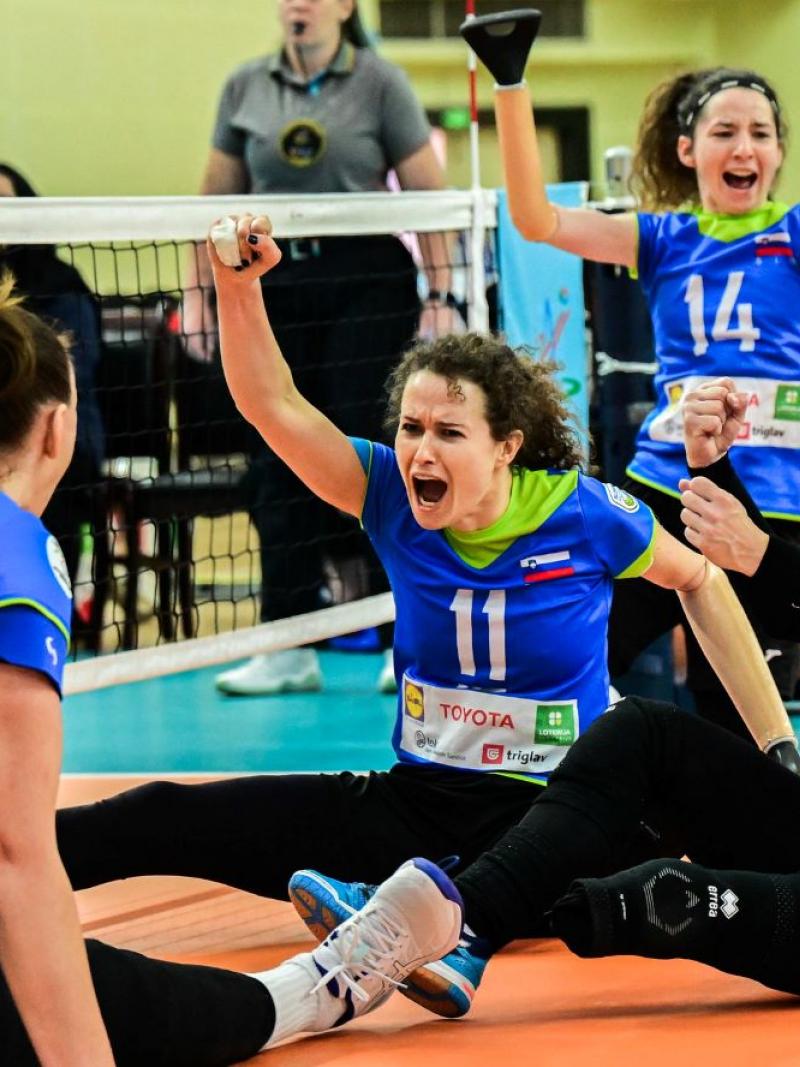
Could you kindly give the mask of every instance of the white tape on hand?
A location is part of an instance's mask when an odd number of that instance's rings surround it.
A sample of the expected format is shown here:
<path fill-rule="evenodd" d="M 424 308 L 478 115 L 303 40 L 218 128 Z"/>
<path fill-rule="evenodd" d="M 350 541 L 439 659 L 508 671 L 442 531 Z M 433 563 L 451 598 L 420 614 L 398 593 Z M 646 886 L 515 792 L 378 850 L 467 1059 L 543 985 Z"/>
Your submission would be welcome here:
<path fill-rule="evenodd" d="M 232 267 L 240 266 L 242 262 L 240 254 L 236 220 L 232 217 L 228 216 L 215 223 L 210 229 L 210 238 L 220 259 L 224 265 Z"/>

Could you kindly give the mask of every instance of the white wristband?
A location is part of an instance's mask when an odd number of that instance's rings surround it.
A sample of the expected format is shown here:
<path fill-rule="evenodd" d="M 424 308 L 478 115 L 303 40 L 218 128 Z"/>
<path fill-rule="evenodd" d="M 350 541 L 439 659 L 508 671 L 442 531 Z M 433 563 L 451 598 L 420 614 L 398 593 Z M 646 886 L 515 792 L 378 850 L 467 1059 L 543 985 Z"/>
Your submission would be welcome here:
<path fill-rule="evenodd" d="M 241 266 L 242 262 L 239 247 L 239 243 L 237 231 L 237 224 L 235 218 L 228 216 L 215 223 L 211 228 L 209 236 L 222 263 L 227 266 L 232 267 Z"/>

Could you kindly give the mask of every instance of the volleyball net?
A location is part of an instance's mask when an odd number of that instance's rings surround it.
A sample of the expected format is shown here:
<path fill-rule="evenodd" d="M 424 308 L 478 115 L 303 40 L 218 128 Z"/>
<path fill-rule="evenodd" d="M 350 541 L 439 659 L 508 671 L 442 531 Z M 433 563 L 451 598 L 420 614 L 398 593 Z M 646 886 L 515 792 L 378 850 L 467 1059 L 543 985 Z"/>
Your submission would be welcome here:
<path fill-rule="evenodd" d="M 226 387 L 220 363 L 213 293 L 202 243 L 213 219 L 246 211 L 269 214 L 284 257 L 265 286 L 265 298 L 278 337 L 301 390 L 347 433 L 380 439 L 385 376 L 413 339 L 454 329 L 496 329 L 495 196 L 489 191 L 468 192 L 199 198 L 3 199 L 0 203 L 0 262 L 15 274 L 31 309 L 71 332 L 79 398 L 79 431 L 75 459 L 43 520 L 63 546 L 75 588 L 74 647 L 77 659 L 67 670 L 68 692 L 205 666 L 376 627 L 394 616 L 390 593 L 374 593 L 376 564 L 355 521 L 312 501 L 237 412 Z"/>

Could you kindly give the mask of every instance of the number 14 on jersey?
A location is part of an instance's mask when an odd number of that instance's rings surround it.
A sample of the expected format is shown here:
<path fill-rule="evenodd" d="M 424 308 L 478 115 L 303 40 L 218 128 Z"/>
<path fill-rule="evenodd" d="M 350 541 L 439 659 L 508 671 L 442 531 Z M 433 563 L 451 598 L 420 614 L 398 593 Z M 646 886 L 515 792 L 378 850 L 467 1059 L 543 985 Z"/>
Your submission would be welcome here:
<path fill-rule="evenodd" d="M 712 331 L 712 341 L 740 340 L 740 352 L 754 352 L 755 343 L 760 337 L 760 330 L 753 324 L 752 303 L 736 303 L 740 292 L 744 276 L 744 271 L 734 271 L 729 273 L 724 292 L 715 316 Z M 699 274 L 692 274 L 689 279 L 684 300 L 689 306 L 689 318 L 692 337 L 695 343 L 693 351 L 696 356 L 706 355 L 709 345 L 705 327 L 705 299 L 703 277 Z M 732 328 L 731 321 L 735 310 L 738 325 Z"/>

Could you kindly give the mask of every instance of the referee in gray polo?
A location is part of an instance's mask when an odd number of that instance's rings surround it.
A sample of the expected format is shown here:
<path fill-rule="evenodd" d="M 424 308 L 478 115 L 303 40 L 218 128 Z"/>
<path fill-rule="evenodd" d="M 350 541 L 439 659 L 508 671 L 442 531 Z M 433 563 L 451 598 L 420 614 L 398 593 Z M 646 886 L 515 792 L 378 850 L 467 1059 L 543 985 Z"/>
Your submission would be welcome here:
<path fill-rule="evenodd" d="M 403 72 L 370 49 L 353 0 L 276 0 L 284 38 L 281 51 L 244 63 L 224 84 L 202 194 L 332 193 L 386 190 L 387 173 L 394 168 L 403 189 L 441 189 L 445 178 L 430 144 L 430 126 Z M 347 434 L 382 439 L 383 386 L 389 370 L 416 334 L 420 311 L 415 264 L 405 246 L 393 235 L 282 240 L 283 262 L 263 280 L 272 325 L 301 392 Z M 324 559 L 368 558 L 369 593 L 388 590 L 387 581 L 358 525 L 317 500 L 264 445 L 254 456 L 247 481 L 251 516 L 259 536 L 262 571 L 261 621 L 284 618 L 321 607 Z M 217 677 L 217 687 L 232 693 L 262 694 L 317 689 L 323 684 L 316 650 L 301 648 L 255 658 Z M 184 305 L 184 328 L 191 349 L 208 343 L 208 326 L 215 318 L 206 301 L 213 290 L 207 257 L 199 253 L 196 277 L 188 277 Z M 448 303 L 449 273 L 440 242 L 438 271 L 432 241 L 421 242 L 433 302 Z M 387 690 L 393 687 L 390 627 L 381 632 L 385 655 L 378 686 Z"/>

